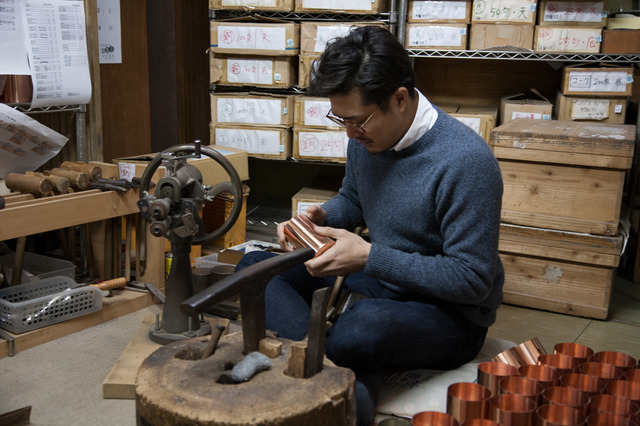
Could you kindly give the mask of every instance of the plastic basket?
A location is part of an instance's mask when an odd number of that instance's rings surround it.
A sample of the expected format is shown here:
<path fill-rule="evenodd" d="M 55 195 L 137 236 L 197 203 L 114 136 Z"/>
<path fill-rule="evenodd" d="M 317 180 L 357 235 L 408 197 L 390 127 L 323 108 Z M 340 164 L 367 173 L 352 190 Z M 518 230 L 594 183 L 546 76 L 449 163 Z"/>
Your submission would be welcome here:
<path fill-rule="evenodd" d="M 28 252 L 24 252 L 23 271 L 21 279 L 21 283 L 27 283 L 33 281 L 56 276 L 63 276 L 75 279 L 75 265 L 71 262 Z M 9 283 L 12 277 L 12 273 L 14 262 L 15 254 L 13 253 L 2 256 L 2 264 L 5 271 L 5 277 Z"/>
<path fill-rule="evenodd" d="M 11 287 L 0 290 L 0 327 L 4 329 L 17 334 L 43 327 L 95 312 L 101 310 L 103 296 L 102 292 L 95 287 L 87 286 L 78 287 L 77 283 L 71 278 L 62 276 L 56 276 Z"/>

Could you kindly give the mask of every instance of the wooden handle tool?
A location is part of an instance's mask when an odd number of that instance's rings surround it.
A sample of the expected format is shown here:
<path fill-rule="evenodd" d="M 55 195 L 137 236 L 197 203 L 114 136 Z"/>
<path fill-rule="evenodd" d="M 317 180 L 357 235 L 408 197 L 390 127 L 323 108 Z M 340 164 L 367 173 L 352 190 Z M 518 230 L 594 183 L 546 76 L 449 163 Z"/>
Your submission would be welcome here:
<path fill-rule="evenodd" d="M 68 178 L 60 176 L 54 175 L 50 175 L 48 176 L 41 172 L 32 172 L 30 171 L 25 174 L 43 178 L 47 178 L 51 181 L 53 185 L 53 189 L 56 193 L 63 194 L 68 192 L 70 186 L 70 182 Z"/>
<path fill-rule="evenodd" d="M 28 193 L 41 196 L 50 194 L 53 188 L 53 184 L 51 180 L 46 177 L 33 176 L 19 173 L 8 173 L 5 178 L 5 183 L 7 187 L 13 191 Z"/>
<path fill-rule="evenodd" d="M 65 169 L 59 168 L 55 168 L 44 173 L 47 175 L 55 175 L 64 177 L 68 178 L 72 187 L 81 190 L 85 190 L 90 188 L 90 178 L 88 173 Z"/>
<path fill-rule="evenodd" d="M 109 279 L 111 280 L 106 280 L 96 284 L 91 284 L 91 286 L 95 287 L 101 290 L 109 290 L 125 286 L 127 282 L 126 278 L 124 277 L 118 277 L 120 278 Z"/>
<path fill-rule="evenodd" d="M 102 168 L 98 166 L 83 162 L 79 161 L 65 161 L 61 164 L 61 168 L 80 172 L 87 173 L 89 176 L 91 182 L 97 182 L 102 176 Z"/>

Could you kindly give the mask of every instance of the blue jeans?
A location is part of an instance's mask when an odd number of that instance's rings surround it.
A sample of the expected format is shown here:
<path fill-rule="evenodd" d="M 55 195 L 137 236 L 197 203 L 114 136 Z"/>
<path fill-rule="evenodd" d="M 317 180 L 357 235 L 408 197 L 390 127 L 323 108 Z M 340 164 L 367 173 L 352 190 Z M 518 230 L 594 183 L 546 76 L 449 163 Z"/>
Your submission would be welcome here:
<path fill-rule="evenodd" d="M 368 297 L 349 307 L 327 331 L 325 349 L 326 356 L 337 365 L 352 369 L 358 381 L 358 424 L 369 424 L 373 419 L 373 410 L 384 371 L 392 369 L 454 369 L 471 360 L 477 355 L 484 341 L 487 329 L 473 324 L 466 319 L 436 304 L 407 300 L 386 289 L 375 279 L 360 272 L 345 277 L 343 287 Z M 307 335 L 312 295 L 315 290 L 333 285 L 336 277 L 316 278 L 311 276 L 303 265 L 299 265 L 271 279 L 267 286 L 265 295 L 267 328 L 277 332 L 279 336 L 293 340 L 301 340 Z M 241 269 L 275 255 L 268 252 L 250 252 L 243 257 L 235 270 Z M 364 410 L 361 399 L 364 390 L 368 391 L 372 406 Z"/>

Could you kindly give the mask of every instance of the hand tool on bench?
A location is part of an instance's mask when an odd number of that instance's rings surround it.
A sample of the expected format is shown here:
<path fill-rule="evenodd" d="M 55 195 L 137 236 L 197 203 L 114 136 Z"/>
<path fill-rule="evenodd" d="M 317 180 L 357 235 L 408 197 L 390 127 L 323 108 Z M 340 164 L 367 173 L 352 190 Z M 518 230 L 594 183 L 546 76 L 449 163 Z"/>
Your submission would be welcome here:
<path fill-rule="evenodd" d="M 53 188 L 54 192 L 59 194 L 63 194 L 68 192 L 70 186 L 70 182 L 68 178 L 62 176 L 52 175 L 48 176 L 41 172 L 33 172 L 29 171 L 25 173 L 28 175 L 35 176 L 42 178 L 46 178 L 52 181 Z"/>
<path fill-rule="evenodd" d="M 8 188 L 14 191 L 33 194 L 37 196 L 45 196 L 50 194 L 53 188 L 53 182 L 47 177 L 32 176 L 30 175 L 18 173 L 8 173 L 5 178 L 5 183 Z"/>
<path fill-rule="evenodd" d="M 75 189 L 81 190 L 85 190 L 90 188 L 90 179 L 89 174 L 73 170 L 58 168 L 53 168 L 55 169 L 48 170 L 43 173 L 46 175 L 54 175 L 68 178 L 70 182 L 71 187 Z"/>
<path fill-rule="evenodd" d="M 65 161 L 61 164 L 61 168 L 71 170 L 88 174 L 91 182 L 97 182 L 102 176 L 102 168 L 96 165 L 79 161 Z"/>

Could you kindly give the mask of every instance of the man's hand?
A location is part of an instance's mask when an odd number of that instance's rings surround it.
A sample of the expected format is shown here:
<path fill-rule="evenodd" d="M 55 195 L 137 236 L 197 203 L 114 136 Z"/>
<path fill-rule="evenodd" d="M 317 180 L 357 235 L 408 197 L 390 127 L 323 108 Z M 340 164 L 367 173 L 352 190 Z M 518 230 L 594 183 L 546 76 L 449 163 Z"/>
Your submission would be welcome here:
<path fill-rule="evenodd" d="M 313 223 L 317 225 L 322 225 L 326 220 L 326 213 L 323 208 L 319 205 L 310 205 L 307 209 L 303 214 Z M 292 251 L 293 249 L 287 241 L 285 237 L 284 230 L 289 221 L 288 221 L 277 224 L 277 235 L 278 241 L 281 247 L 285 251 Z"/>
<path fill-rule="evenodd" d="M 364 269 L 372 245 L 359 236 L 351 232 L 345 230 L 327 227 L 316 226 L 315 230 L 318 234 L 327 236 L 336 240 L 335 244 L 321 255 L 306 262 L 305 265 L 311 275 L 317 277 L 322 277 L 332 275 L 346 275 Z"/>

